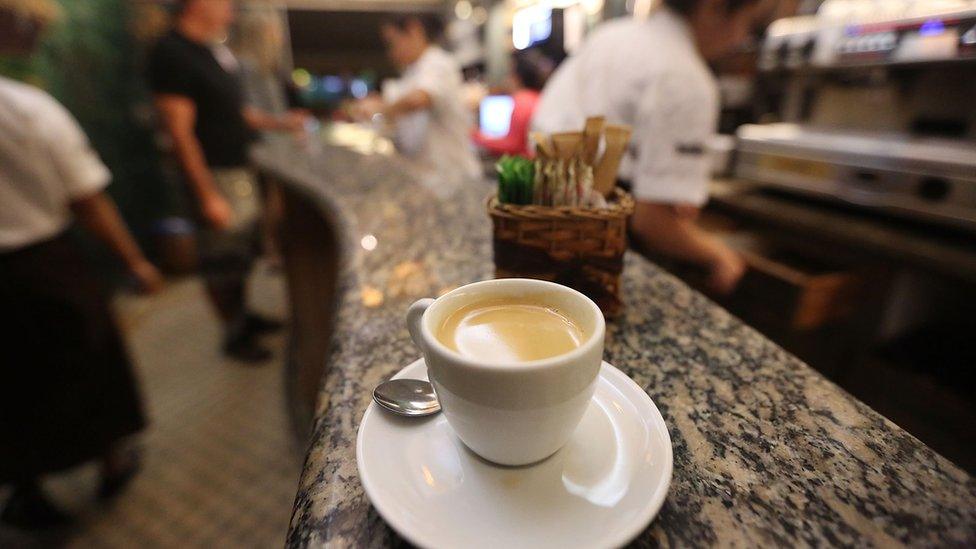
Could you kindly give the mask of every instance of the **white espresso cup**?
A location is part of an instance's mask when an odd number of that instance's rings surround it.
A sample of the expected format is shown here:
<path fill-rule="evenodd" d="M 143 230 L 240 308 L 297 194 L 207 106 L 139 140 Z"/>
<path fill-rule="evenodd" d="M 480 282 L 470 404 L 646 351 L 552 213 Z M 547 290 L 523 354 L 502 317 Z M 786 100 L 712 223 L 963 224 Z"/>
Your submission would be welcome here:
<path fill-rule="evenodd" d="M 407 323 L 412 339 L 423 352 L 429 376 L 448 422 L 463 443 L 484 459 L 504 465 L 523 465 L 539 461 L 555 453 L 568 441 L 591 400 L 601 366 L 605 331 L 604 317 L 596 304 L 581 293 L 559 284 L 532 279 L 499 279 L 473 283 L 454 290 L 436 299 L 422 299 L 412 304 L 407 315 Z M 554 307 L 577 323 L 585 335 L 582 344 L 568 353 L 544 359 L 520 362 L 496 362 L 464 356 L 441 343 L 434 334 L 450 314 L 469 303 L 493 298 L 515 298 Z"/>

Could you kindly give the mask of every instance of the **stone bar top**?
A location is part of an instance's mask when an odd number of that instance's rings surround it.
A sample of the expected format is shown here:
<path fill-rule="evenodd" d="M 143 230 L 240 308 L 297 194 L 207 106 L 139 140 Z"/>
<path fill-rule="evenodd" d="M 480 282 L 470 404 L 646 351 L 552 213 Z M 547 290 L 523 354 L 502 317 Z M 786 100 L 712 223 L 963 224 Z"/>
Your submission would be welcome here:
<path fill-rule="evenodd" d="M 976 482 L 964 471 L 685 284 L 637 254 L 628 251 L 622 283 L 626 313 L 607 323 L 605 359 L 634 379 L 652 397 L 670 429 L 675 471 L 667 499 L 657 518 L 631 544 L 636 547 L 679 546 L 976 546 Z M 393 156 L 315 141 L 304 147 L 279 141 L 259 146 L 253 157 L 261 171 L 315 203 L 340 235 L 341 260 L 335 330 L 287 539 L 288 546 L 383 547 L 404 544 L 371 507 L 358 478 L 355 451 L 357 429 L 374 387 L 420 356 L 403 323 L 407 306 L 416 299 L 440 294 L 463 284 L 492 277 L 490 223 L 483 204 L 492 187 L 486 180 L 453 187 L 418 177 L 411 167 Z"/>

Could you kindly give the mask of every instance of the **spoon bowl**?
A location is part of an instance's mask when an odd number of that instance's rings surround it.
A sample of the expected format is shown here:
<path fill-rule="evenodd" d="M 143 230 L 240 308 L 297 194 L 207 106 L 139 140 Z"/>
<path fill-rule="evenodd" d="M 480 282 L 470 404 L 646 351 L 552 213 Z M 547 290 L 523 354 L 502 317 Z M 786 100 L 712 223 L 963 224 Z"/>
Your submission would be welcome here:
<path fill-rule="evenodd" d="M 414 379 L 394 379 L 378 385 L 373 392 L 373 400 L 381 407 L 395 414 L 410 417 L 420 417 L 439 413 L 441 407 L 431 384 L 426 381 Z"/>

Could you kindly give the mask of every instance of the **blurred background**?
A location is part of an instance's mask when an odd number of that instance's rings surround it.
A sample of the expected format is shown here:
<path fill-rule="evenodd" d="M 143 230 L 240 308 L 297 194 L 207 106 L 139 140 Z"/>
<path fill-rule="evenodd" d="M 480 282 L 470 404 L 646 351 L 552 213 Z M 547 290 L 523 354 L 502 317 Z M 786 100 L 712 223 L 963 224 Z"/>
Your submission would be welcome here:
<path fill-rule="evenodd" d="M 976 397 L 973 368 L 976 359 L 976 101 L 976 3 L 964 0 L 784 0 L 772 3 L 744 46 L 710 64 L 717 79 L 721 106 L 718 131 L 708 146 L 712 161 L 711 200 L 701 213 L 700 224 L 744 255 L 749 268 L 735 292 L 714 298 L 729 310 L 971 473 L 976 470 Z M 205 300 L 196 259 L 197 219 L 171 139 L 161 122 L 147 75 L 153 45 L 167 33 L 178 4 L 164 0 L 55 0 L 56 11 L 32 56 L 0 55 L 0 75 L 44 89 L 72 114 L 113 176 L 107 190 L 146 256 L 167 275 L 167 286 L 153 295 L 137 295 L 135 283 L 105 248 L 79 232 L 77 238 L 101 278 L 113 287 L 113 306 L 141 384 L 149 423 L 137 442 L 142 470 L 115 500 L 95 506 L 89 502 L 99 472 L 89 464 L 44 477 L 44 490 L 73 520 L 68 528 L 25 530 L 0 523 L 0 546 L 276 546 L 283 542 L 304 455 L 312 398 L 296 388 L 285 334 L 263 336 L 263 354 L 246 367 L 220 350 L 221 330 Z M 380 27 L 393 14 L 435 15 L 444 23 L 442 43 L 463 71 L 462 101 L 475 128 L 471 138 L 487 180 L 498 155 L 526 151 L 526 127 L 513 150 L 491 142 L 511 133 L 516 93 L 530 80 L 541 85 L 601 22 L 616 18 L 646 18 L 658 8 L 656 0 L 249 0 L 236 2 L 236 19 L 221 43 L 274 90 L 253 100 L 268 111 L 301 113 L 296 128 L 306 144 L 355 128 L 373 129 L 376 122 L 357 110 L 401 72 L 389 59 Z M 254 310 L 270 320 L 288 322 L 289 307 L 277 236 L 267 228 L 245 291 Z M 701 271 L 658 257 L 661 264 L 693 285 L 704 287 Z M 31 2 L 5 1 L 7 13 L 30 14 Z M 15 15 L 0 16 L 0 35 L 19 23 Z M 12 491 L 0 488 L 0 503 Z"/>

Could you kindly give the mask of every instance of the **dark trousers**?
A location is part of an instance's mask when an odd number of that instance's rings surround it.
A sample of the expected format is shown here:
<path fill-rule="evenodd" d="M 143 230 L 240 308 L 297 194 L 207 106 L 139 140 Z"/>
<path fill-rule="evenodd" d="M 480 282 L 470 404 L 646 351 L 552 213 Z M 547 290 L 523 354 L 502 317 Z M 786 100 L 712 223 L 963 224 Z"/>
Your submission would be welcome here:
<path fill-rule="evenodd" d="M 145 422 L 136 380 L 109 305 L 108 295 L 67 234 L 62 234 L 52 239 L 11 252 L 0 253 L 0 482 L 24 481 L 46 473 L 68 468 L 101 456 L 118 440 L 141 430 Z"/>

